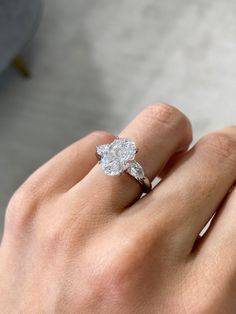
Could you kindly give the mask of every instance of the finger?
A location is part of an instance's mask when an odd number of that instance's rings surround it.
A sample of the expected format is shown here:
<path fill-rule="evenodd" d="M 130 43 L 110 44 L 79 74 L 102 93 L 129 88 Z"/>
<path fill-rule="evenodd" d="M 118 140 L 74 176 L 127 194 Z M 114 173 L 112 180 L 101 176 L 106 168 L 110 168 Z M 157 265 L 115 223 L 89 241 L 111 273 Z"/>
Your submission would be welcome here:
<path fill-rule="evenodd" d="M 235 229 L 236 223 L 236 191 L 235 188 L 226 197 L 222 205 L 218 209 L 209 228 L 206 233 L 198 242 L 193 252 L 195 259 L 194 258 L 195 267 L 201 272 L 207 270 L 208 278 L 214 282 L 216 278 L 221 284 L 222 291 L 224 291 L 228 296 L 232 294 L 232 299 L 235 299 L 236 277 L 236 252 L 235 248 L 236 244 L 236 233 Z"/>
<path fill-rule="evenodd" d="M 187 147 L 192 140 L 191 125 L 187 118 L 178 110 L 171 106 L 162 104 L 160 105 L 153 105 L 148 107 L 140 114 L 121 132 L 120 137 L 127 137 L 133 139 L 139 150 L 136 160 L 144 167 L 146 176 L 152 180 L 155 178 L 169 159 L 175 152 Z M 83 197 L 88 200 L 90 199 L 103 209 L 106 210 L 107 208 L 117 210 L 117 208 L 122 209 L 128 206 L 140 197 L 142 190 L 140 184 L 130 176 L 125 173 L 119 176 L 107 176 L 102 172 L 98 164 L 91 171 L 78 185 L 71 189 L 69 197 L 76 198 Z"/>
<path fill-rule="evenodd" d="M 169 224 L 169 229 L 173 230 L 179 242 L 184 250 L 189 253 L 192 249 L 194 243 L 198 235 L 203 228 L 212 216 L 218 207 L 235 180 L 236 176 L 236 127 L 230 127 L 223 130 L 207 135 L 202 139 L 188 152 L 183 154 L 182 156 L 167 175 L 159 186 L 152 193 L 151 197 L 144 199 L 137 205 L 135 211 L 139 208 L 146 208 L 145 211 L 141 211 L 142 221 L 148 220 L 151 215 L 153 223 L 155 223 L 155 217 L 160 220 L 165 224 Z"/>
<path fill-rule="evenodd" d="M 234 186 L 227 196 L 222 204 L 218 209 L 216 214 L 206 234 L 202 237 L 197 246 L 196 250 L 201 250 L 201 257 L 199 257 L 199 260 L 205 258 L 211 259 L 209 261 L 213 258 L 213 252 L 214 254 L 214 259 L 217 255 L 222 261 L 222 257 L 228 262 L 228 266 L 230 270 L 234 270 L 235 277 L 236 279 L 236 252 L 235 248 L 236 244 L 236 209 L 236 190 Z"/>
<path fill-rule="evenodd" d="M 38 197 L 52 194 L 53 193 L 61 193 L 65 192 L 82 179 L 91 169 L 95 165 L 97 161 L 95 154 L 91 154 L 95 146 L 101 144 L 105 141 L 110 141 L 114 139 L 114 136 L 104 131 L 97 131 L 90 134 L 71 145 L 59 153 L 33 173 L 27 180 L 22 187 L 25 188 L 30 187 L 31 192 L 36 193 Z"/>

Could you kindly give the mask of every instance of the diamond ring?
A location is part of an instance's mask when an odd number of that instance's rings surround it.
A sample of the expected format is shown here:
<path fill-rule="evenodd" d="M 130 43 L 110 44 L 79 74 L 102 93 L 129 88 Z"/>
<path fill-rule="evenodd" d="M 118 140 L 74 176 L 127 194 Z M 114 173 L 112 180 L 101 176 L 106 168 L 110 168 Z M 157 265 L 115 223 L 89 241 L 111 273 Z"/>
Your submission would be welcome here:
<path fill-rule="evenodd" d="M 125 172 L 135 178 L 142 186 L 143 192 L 148 193 L 151 189 L 151 184 L 149 179 L 145 176 L 144 171 L 141 165 L 135 160 L 135 156 L 138 151 L 134 142 L 127 138 L 117 138 L 111 143 L 98 146 L 96 148 L 97 157 L 99 158 L 99 162 L 103 171 L 106 175 L 113 176 L 119 175 Z"/>

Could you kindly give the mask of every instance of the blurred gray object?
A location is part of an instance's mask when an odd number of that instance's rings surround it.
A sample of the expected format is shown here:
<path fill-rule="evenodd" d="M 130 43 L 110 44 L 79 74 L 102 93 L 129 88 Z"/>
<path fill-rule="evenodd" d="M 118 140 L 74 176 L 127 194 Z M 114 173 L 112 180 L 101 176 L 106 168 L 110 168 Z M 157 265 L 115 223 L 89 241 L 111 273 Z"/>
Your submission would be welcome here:
<path fill-rule="evenodd" d="M 41 0 L 0 0 L 0 72 L 8 66 L 8 65 L 24 47 L 31 38 L 38 26 L 41 15 L 42 5 Z"/>

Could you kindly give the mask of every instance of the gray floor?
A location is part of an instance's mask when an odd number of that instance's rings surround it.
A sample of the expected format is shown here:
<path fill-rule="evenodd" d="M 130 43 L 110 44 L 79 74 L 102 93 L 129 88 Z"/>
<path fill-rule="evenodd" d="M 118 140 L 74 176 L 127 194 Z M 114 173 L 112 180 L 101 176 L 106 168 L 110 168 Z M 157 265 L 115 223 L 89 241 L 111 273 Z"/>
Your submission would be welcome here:
<path fill-rule="evenodd" d="M 236 122 L 236 1 L 202 0 L 197 1 L 181 0 L 98 0 L 47 0 L 45 8 L 45 14 L 39 31 L 31 44 L 24 53 L 33 73 L 32 79 L 27 81 L 18 76 L 12 68 L 8 69 L 0 78 L 0 174 L 1 178 L 0 195 L 1 221 L 9 197 L 23 180 L 36 168 L 61 149 L 91 130 L 104 129 L 117 133 L 133 116 L 148 104 L 158 100 L 178 105 L 192 120 L 196 139 L 205 132 Z"/>

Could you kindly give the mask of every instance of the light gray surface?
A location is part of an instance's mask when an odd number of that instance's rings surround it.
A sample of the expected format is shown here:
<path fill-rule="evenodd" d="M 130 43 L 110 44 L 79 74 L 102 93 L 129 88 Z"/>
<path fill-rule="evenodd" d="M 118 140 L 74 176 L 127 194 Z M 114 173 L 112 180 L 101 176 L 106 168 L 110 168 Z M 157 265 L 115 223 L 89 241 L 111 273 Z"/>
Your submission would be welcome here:
<path fill-rule="evenodd" d="M 19 184 L 36 168 L 58 151 L 86 133 L 95 129 L 105 129 L 116 133 L 125 125 L 127 121 L 148 104 L 158 100 L 178 105 L 192 120 L 196 138 L 208 131 L 229 124 L 234 124 L 236 120 L 236 22 L 236 2 L 232 0 L 225 1 L 217 0 L 212 1 L 166 0 L 125 0 L 121 1 L 109 0 L 92 1 L 88 0 L 48 0 L 42 25 L 36 37 L 26 53 L 33 72 L 33 78 L 29 81 L 22 80 L 12 69 L 8 70 L 0 80 L 0 142 L 1 146 L 0 163 L 1 184 L 0 189 L 0 204 L 2 213 L 10 196 Z"/>

